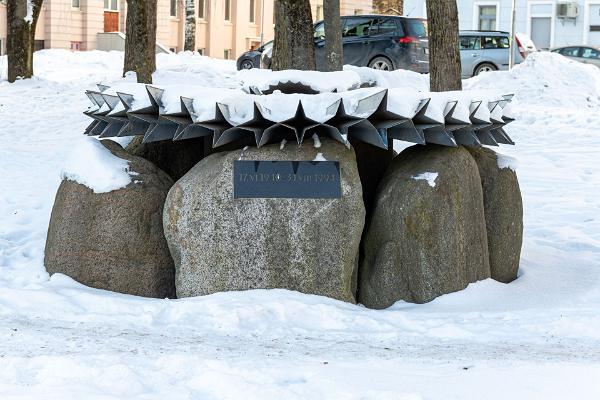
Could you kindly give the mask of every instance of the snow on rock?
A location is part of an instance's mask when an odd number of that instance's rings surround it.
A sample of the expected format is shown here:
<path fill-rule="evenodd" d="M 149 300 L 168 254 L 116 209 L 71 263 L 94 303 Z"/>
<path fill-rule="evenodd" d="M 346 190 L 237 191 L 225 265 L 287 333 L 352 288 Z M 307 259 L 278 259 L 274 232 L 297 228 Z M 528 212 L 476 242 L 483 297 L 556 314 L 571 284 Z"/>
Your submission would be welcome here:
<path fill-rule="evenodd" d="M 517 159 L 513 157 L 505 155 L 500 153 L 496 153 L 497 155 L 497 164 L 500 169 L 508 168 L 516 172 L 518 165 L 519 164 Z"/>
<path fill-rule="evenodd" d="M 353 71 L 345 70 L 347 71 L 325 72 L 292 70 L 278 71 L 274 71 L 262 69 L 240 70 L 236 77 L 241 84 L 245 91 L 250 92 L 252 88 L 256 88 L 262 91 L 267 90 L 272 86 L 282 83 L 299 83 L 310 87 L 314 90 L 321 93 L 331 92 L 335 91 L 340 92 L 358 88 L 362 82 L 359 74 Z"/>
<path fill-rule="evenodd" d="M 312 137 L 314 143 L 313 143 L 315 148 L 320 148 L 321 146 L 321 142 L 319 137 L 315 132 Z M 321 154 L 320 152 L 319 154 Z"/>
<path fill-rule="evenodd" d="M 69 157 L 66 161 L 61 174 L 61 178 L 71 180 L 86 186 L 91 189 L 96 193 L 105 193 L 126 187 L 131 181 L 131 176 L 136 174 L 129 170 L 129 162 L 114 155 L 97 140 L 91 138 L 83 137 L 77 145 L 75 145 Z"/>
<path fill-rule="evenodd" d="M 313 161 L 327 161 L 327 160 L 323 155 L 323 153 L 319 152 L 315 157 Z"/>
<path fill-rule="evenodd" d="M 428 185 L 431 187 L 435 187 L 436 185 L 436 180 L 438 176 L 438 172 L 425 172 L 418 175 L 412 177 L 413 180 L 423 180 L 427 181 Z"/>
<path fill-rule="evenodd" d="M 429 91 L 429 79 L 427 75 L 407 70 L 400 69 L 392 71 L 387 71 L 377 70 L 366 67 L 358 67 L 350 65 L 344 65 L 344 71 L 351 71 L 357 73 L 359 76 L 362 84 L 389 88 L 400 87 L 408 88 L 419 91 Z"/>

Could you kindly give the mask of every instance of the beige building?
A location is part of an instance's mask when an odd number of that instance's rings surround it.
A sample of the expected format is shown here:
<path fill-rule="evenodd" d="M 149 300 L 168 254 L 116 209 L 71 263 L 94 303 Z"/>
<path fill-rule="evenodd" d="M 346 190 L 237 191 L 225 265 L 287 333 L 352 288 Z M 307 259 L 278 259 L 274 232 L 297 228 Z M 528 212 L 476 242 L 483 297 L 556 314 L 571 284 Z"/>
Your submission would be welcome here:
<path fill-rule="evenodd" d="M 127 9 L 125 0 L 45 0 L 38 22 L 35 39 L 36 49 L 51 48 L 78 50 L 109 49 L 122 49 L 124 42 L 125 22 Z M 257 47 L 260 43 L 262 31 L 266 42 L 273 38 L 273 0 L 196 0 L 196 47 L 199 52 L 212 57 L 234 59 L 248 49 Z M 158 0 L 157 42 L 163 47 L 172 51 L 179 51 L 183 50 L 184 32 L 184 0 Z M 372 0 L 341 0 L 341 11 L 344 16 L 372 12 Z M 7 30 L 5 4 L 0 0 L 0 55 L 5 54 Z M 313 17 L 316 21 L 323 18 L 323 0 L 311 0 Z"/>

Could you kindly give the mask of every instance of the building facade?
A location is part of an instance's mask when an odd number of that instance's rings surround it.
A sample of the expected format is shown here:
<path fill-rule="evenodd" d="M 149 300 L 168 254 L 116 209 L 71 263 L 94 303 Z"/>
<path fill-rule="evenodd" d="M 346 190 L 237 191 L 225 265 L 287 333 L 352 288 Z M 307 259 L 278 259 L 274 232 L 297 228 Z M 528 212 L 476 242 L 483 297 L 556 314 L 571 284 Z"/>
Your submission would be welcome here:
<path fill-rule="evenodd" d="M 539 49 L 571 45 L 600 45 L 600 0 L 516 0 L 516 32 L 528 34 Z M 495 30 L 510 31 L 512 0 L 457 0 L 459 15 L 460 30 Z M 405 0 L 404 10 L 406 15 L 426 17 L 425 0 Z"/>
<path fill-rule="evenodd" d="M 125 0 L 45 0 L 40 15 L 36 29 L 36 49 L 47 48 L 57 48 L 75 50 L 90 50 L 106 47 L 108 42 L 111 49 L 119 49 L 124 43 L 125 22 L 127 9 Z M 205 55 L 218 58 L 234 59 L 248 49 L 258 47 L 261 42 L 261 31 L 264 41 L 272 40 L 274 32 L 273 0 L 195 0 L 196 24 L 196 50 Z M 171 51 L 179 51 L 183 50 L 185 13 L 184 0 L 158 0 L 157 21 L 157 42 Z M 341 0 L 341 11 L 344 16 L 372 12 L 372 0 Z M 7 32 L 6 15 L 6 6 L 0 1 L 0 55 L 5 54 Z M 313 19 L 318 20 L 323 18 L 323 0 L 311 0 Z"/>

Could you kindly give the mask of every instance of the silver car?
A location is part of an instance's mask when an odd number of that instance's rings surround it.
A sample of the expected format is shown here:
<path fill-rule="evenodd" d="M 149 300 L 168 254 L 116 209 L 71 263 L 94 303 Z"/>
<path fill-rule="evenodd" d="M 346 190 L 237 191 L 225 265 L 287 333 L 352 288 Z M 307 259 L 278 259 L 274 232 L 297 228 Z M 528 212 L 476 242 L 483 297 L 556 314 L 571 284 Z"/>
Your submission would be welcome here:
<path fill-rule="evenodd" d="M 600 67 L 600 47 L 582 46 L 567 46 L 553 49 L 550 51 L 557 53 L 574 60 L 584 63 L 592 64 Z"/>
<path fill-rule="evenodd" d="M 461 65 L 462 69 L 461 74 L 465 78 L 477 75 L 483 72 L 502 70 L 508 70 L 509 65 L 510 43 L 510 34 L 507 32 L 493 31 L 460 31 L 460 47 Z M 514 50 L 515 58 L 515 64 L 522 62 L 528 51 L 522 50 L 522 46 L 517 36 L 517 42 Z"/>

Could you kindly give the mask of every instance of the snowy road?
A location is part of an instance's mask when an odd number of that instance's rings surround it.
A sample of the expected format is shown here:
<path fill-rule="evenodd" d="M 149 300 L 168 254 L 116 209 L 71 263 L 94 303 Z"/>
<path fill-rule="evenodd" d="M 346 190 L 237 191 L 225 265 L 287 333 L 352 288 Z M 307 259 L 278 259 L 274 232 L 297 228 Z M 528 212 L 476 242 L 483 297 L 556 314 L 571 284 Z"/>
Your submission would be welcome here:
<path fill-rule="evenodd" d="M 43 266 L 43 251 L 48 221 L 63 162 L 88 122 L 81 112 L 88 103 L 83 91 L 99 81 L 119 81 L 121 58 L 119 53 L 42 51 L 36 54 L 37 79 L 11 84 L 0 80 L 0 359 L 0 399 L 322 399 L 600 399 L 600 121 L 600 69 L 569 62 L 555 55 L 539 55 L 511 73 L 487 74 L 464 82 L 467 88 L 498 88 L 516 93 L 514 108 L 518 120 L 507 128 L 517 145 L 499 150 L 520 160 L 518 172 L 525 206 L 525 233 L 520 279 L 508 285 L 486 280 L 422 306 L 401 303 L 381 312 L 328 299 L 280 290 L 217 294 L 200 298 L 173 300 L 142 299 L 86 288 L 63 276 L 48 277 Z M 155 81 L 165 83 L 185 82 L 211 86 L 231 86 L 234 64 L 186 55 L 160 57 Z M 386 83 L 397 86 L 407 79 L 407 72 L 386 76 Z M 412 86 L 424 84 L 420 75 L 410 82 Z"/>

